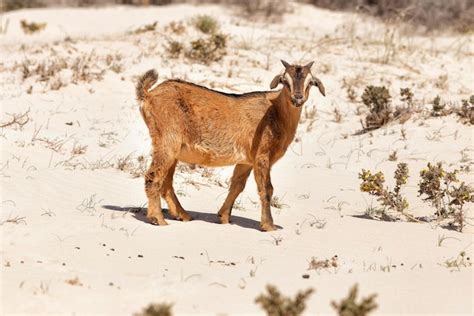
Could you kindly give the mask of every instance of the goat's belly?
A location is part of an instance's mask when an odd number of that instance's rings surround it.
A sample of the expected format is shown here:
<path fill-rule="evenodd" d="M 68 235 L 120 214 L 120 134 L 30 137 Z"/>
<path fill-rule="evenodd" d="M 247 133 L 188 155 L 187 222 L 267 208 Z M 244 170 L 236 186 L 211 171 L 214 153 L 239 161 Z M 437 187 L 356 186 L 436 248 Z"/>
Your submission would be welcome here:
<path fill-rule="evenodd" d="M 197 146 L 183 146 L 180 151 L 177 157 L 178 160 L 186 163 L 214 167 L 226 166 L 238 164 L 250 164 L 250 163 L 244 154 L 239 151 L 235 151 L 226 153 L 221 153 L 213 151 Z"/>

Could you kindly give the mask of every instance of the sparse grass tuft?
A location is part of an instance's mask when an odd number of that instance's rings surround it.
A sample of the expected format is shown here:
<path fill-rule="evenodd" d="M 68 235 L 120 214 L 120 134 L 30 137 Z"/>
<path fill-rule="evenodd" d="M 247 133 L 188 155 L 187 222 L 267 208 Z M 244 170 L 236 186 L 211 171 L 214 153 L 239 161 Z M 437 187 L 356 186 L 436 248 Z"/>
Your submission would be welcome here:
<path fill-rule="evenodd" d="M 255 299 L 255 302 L 261 306 L 268 316 L 296 316 L 301 315 L 304 311 L 306 307 L 306 302 L 314 291 L 314 289 L 310 288 L 306 290 L 297 293 L 294 299 L 287 297 L 283 296 L 279 290 L 275 286 L 271 285 L 267 285 L 267 294 L 262 294 Z"/>
<path fill-rule="evenodd" d="M 377 294 L 373 294 L 363 299 L 359 302 L 357 302 L 358 289 L 358 285 L 356 283 L 350 290 L 348 296 L 340 301 L 339 303 L 332 301 L 331 305 L 334 307 L 339 316 L 364 316 L 368 315 L 371 311 L 375 310 L 378 306 L 375 301 L 376 295 Z"/>
<path fill-rule="evenodd" d="M 172 40 L 174 41 L 169 41 L 167 46 L 165 48 L 168 54 L 171 58 L 179 58 L 184 49 L 184 47 L 182 43 L 178 41 L 176 41 Z"/>

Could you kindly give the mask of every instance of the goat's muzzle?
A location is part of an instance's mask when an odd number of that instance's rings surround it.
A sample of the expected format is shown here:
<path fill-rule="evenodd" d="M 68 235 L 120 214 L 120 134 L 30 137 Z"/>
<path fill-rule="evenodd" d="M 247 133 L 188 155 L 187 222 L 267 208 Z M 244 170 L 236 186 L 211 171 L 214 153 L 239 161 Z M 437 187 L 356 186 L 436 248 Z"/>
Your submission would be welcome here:
<path fill-rule="evenodd" d="M 299 95 L 295 96 L 293 96 L 291 97 L 293 105 L 296 107 L 299 107 L 303 105 L 304 101 L 304 97 Z"/>

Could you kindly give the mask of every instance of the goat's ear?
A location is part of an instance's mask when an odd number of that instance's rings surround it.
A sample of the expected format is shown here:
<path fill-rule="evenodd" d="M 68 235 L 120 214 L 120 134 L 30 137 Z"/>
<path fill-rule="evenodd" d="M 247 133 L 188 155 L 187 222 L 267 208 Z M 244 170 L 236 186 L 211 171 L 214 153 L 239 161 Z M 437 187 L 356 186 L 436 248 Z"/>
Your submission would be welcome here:
<path fill-rule="evenodd" d="M 314 62 L 315 61 L 311 61 L 311 62 L 304 66 L 304 67 L 309 69 L 310 71 L 312 67 L 312 66 Z"/>
<path fill-rule="evenodd" d="M 272 81 L 271 81 L 270 85 L 270 89 L 273 89 L 277 87 L 278 85 L 278 84 L 282 82 L 282 75 L 277 75 L 277 77 L 276 75 Z"/>
<path fill-rule="evenodd" d="M 290 67 L 290 64 L 283 60 L 281 60 L 281 62 L 285 68 L 286 69 Z"/>
<path fill-rule="evenodd" d="M 318 87 L 318 88 L 320 92 L 323 96 L 326 96 L 325 89 L 324 85 L 323 84 L 320 79 L 319 79 L 315 77 L 313 77 L 312 84 Z"/>

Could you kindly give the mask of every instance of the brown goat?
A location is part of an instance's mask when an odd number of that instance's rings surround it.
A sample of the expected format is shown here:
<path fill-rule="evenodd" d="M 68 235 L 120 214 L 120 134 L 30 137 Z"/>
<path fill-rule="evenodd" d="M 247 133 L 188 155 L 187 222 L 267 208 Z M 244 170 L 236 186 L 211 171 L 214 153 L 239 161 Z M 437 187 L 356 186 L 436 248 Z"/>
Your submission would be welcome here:
<path fill-rule="evenodd" d="M 301 113 L 302 106 L 308 97 L 311 84 L 317 86 L 322 95 L 326 95 L 322 82 L 311 74 L 312 62 L 304 66 L 292 65 L 282 61 L 285 68 L 284 73 L 276 76 L 269 85 L 272 90 L 281 83 L 284 87 L 278 91 L 253 92 L 241 94 L 227 94 L 180 80 L 168 80 L 157 85 L 158 74 L 152 69 L 142 76 L 136 87 L 137 99 L 141 103 L 140 110 L 151 137 L 153 149 L 151 165 L 145 176 L 145 189 L 148 199 L 148 207 L 147 218 L 154 224 L 163 225 L 167 224 L 162 213 L 160 195 L 166 200 L 171 216 L 186 221 L 191 220 L 191 216 L 184 210 L 177 198 L 172 185 L 173 177 L 177 161 L 213 167 L 231 165 L 236 165 L 234 170 L 228 195 L 218 214 L 221 223 L 229 223 L 231 211 L 235 200 L 244 189 L 248 176 L 253 168 L 262 208 L 260 227 L 264 231 L 275 230 L 270 208 L 273 191 L 270 176 L 271 166 L 283 156 L 295 135 Z"/>

